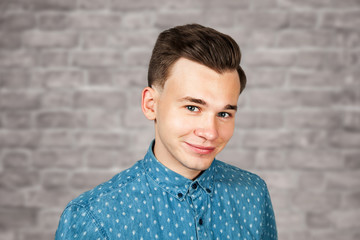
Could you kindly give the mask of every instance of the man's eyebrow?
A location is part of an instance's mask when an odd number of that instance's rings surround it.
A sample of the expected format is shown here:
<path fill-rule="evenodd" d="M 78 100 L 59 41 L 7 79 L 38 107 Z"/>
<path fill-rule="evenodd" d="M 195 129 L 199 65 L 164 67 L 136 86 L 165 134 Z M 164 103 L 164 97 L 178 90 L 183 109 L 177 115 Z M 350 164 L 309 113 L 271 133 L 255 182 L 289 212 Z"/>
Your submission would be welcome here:
<path fill-rule="evenodd" d="M 226 105 L 224 109 L 229 110 L 233 110 L 237 111 L 238 108 L 237 105 L 233 105 L 229 104 L 227 105 Z"/>
<path fill-rule="evenodd" d="M 181 102 L 186 101 L 196 103 L 204 106 L 208 106 L 207 105 L 206 101 L 202 100 L 204 99 L 200 99 L 191 97 L 185 97 L 178 100 Z M 229 104 L 224 107 L 224 110 L 233 110 L 237 111 L 238 108 L 237 105 L 233 105 Z"/>
<path fill-rule="evenodd" d="M 204 100 L 196 98 L 190 97 L 185 97 L 178 100 L 181 102 L 186 101 L 195 103 L 206 106 L 207 104 Z"/>

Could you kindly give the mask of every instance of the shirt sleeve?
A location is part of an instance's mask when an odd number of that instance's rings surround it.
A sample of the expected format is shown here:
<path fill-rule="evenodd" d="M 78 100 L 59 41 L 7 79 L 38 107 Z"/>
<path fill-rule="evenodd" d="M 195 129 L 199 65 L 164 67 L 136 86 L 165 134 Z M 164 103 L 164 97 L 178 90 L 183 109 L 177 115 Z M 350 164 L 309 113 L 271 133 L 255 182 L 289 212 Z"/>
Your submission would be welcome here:
<path fill-rule="evenodd" d="M 278 239 L 277 235 L 277 231 L 275 217 L 270 197 L 270 195 L 267 188 L 265 183 L 265 196 L 263 208 L 262 223 L 262 229 L 261 240 L 276 240 Z"/>
<path fill-rule="evenodd" d="M 76 205 L 69 205 L 64 211 L 60 219 L 59 223 L 58 228 L 55 235 L 55 240 L 83 239 L 88 239 L 101 240 L 108 239 L 105 232 L 104 232 L 102 227 L 98 225 L 98 221 L 93 217 L 91 213 L 87 211 L 84 207 Z"/>

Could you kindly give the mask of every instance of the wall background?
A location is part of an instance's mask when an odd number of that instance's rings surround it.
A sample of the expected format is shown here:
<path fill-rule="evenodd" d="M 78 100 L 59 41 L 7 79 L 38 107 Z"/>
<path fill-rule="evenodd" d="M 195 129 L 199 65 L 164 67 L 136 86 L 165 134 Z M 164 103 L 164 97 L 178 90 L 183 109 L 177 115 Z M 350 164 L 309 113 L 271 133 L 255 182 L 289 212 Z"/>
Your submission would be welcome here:
<path fill-rule="evenodd" d="M 240 110 L 237 116 L 237 130 L 227 148 L 218 158 L 256 173 L 267 180 L 276 214 L 279 234 L 281 240 L 360 240 L 360 2 L 356 0 L 258 0 L 254 1 L 230 0 L 167 1 L 163 0 L 0 0 L 0 240 L 32 240 L 53 239 L 60 215 L 67 202 L 82 192 L 95 186 L 142 158 L 153 136 L 153 127 L 140 112 L 140 92 L 146 85 L 147 65 L 153 45 L 159 32 L 175 25 L 195 22 L 213 27 L 234 37 L 243 51 L 243 65 L 249 80 L 247 88 L 240 98 Z"/>

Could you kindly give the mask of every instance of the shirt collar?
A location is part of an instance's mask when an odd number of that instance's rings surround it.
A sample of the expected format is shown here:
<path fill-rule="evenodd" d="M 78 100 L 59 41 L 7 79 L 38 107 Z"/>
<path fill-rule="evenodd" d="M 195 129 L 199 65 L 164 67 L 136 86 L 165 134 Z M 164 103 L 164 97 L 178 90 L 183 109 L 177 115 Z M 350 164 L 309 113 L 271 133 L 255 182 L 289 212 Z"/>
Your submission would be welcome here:
<path fill-rule="evenodd" d="M 201 187 L 203 191 L 210 196 L 214 195 L 213 194 L 214 188 L 214 176 L 216 169 L 216 160 L 214 160 L 210 167 L 206 170 L 197 178 L 193 181 L 188 179 L 166 167 L 155 158 L 153 151 L 153 144 L 156 142 L 153 140 L 142 162 L 145 170 L 148 176 L 154 181 L 162 188 L 180 200 L 184 200 L 185 196 L 190 192 L 193 185 L 196 184 Z"/>

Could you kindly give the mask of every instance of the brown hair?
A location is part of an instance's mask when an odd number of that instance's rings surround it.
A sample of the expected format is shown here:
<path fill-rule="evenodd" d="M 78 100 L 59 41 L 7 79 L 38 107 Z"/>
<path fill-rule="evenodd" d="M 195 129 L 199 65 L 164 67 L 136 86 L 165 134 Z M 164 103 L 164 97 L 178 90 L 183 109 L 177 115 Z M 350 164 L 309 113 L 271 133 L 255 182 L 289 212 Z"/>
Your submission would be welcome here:
<path fill-rule="evenodd" d="M 181 57 L 200 63 L 220 73 L 221 73 L 227 70 L 237 70 L 240 80 L 240 94 L 246 86 L 246 76 L 240 65 L 241 57 L 240 49 L 236 42 L 229 36 L 219 32 L 211 28 L 205 27 L 198 24 L 187 24 L 189 25 L 178 26 L 164 31 L 159 35 L 153 50 L 149 65 L 148 74 L 148 86 L 159 86 L 163 87 L 173 64 Z"/>

